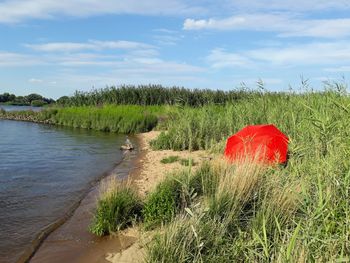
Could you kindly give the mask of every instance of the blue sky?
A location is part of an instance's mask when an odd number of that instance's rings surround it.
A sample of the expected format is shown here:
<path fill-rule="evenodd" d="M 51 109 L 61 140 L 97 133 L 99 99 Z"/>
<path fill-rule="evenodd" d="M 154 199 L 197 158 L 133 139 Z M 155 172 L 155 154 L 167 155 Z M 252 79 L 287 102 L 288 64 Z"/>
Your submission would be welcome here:
<path fill-rule="evenodd" d="M 239 87 L 243 83 L 254 88 L 258 80 L 262 79 L 268 90 L 288 90 L 290 85 L 297 91 L 300 86 L 300 76 L 308 79 L 312 88 L 319 89 L 323 87 L 322 81 L 331 81 L 348 80 L 350 69 L 350 2 L 343 0 L 326 1 L 322 0 L 295 1 L 265 0 L 201 0 L 188 1 L 180 0 L 147 0 L 143 1 L 95 0 L 0 0 L 0 94 L 6 91 L 21 95 L 25 95 L 34 92 L 55 98 L 73 94 L 76 89 L 88 91 L 94 88 L 102 88 L 108 85 L 133 84 L 162 84 L 168 86 L 184 86 L 190 88 L 231 89 Z"/>

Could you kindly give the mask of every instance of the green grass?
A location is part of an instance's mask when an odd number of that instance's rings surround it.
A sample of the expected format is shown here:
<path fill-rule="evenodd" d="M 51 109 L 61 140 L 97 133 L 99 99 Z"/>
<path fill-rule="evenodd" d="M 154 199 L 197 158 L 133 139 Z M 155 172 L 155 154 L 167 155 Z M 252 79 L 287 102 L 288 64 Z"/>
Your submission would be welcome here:
<path fill-rule="evenodd" d="M 122 229 L 126 227 L 139 220 L 141 215 L 142 205 L 141 201 L 135 192 L 129 187 L 123 187 L 112 185 L 107 191 L 103 193 L 98 202 L 93 221 L 89 228 L 90 232 L 98 236 L 107 235 Z"/>
<path fill-rule="evenodd" d="M 193 107 L 197 107 L 209 104 L 223 104 L 227 102 L 233 102 L 254 93 L 253 91 L 232 90 L 228 91 L 204 89 L 186 89 L 182 87 L 164 87 L 160 85 L 141 85 L 137 86 L 131 85 L 122 85 L 118 87 L 108 87 L 104 89 L 94 90 L 87 92 L 81 92 L 77 91 L 74 95 L 70 97 L 64 96 L 57 100 L 57 104 L 65 106 L 99 106 L 108 104 L 121 105 L 129 104 L 134 105 L 141 105 L 145 106 L 150 105 L 185 105 Z"/>
<path fill-rule="evenodd" d="M 158 185 L 155 191 L 148 196 L 145 202 L 143 212 L 144 223 L 146 228 L 152 228 L 159 225 L 169 222 L 173 218 L 177 211 L 179 207 L 180 197 L 180 192 L 181 186 L 178 181 L 175 180 L 175 178 L 169 177 L 165 181 Z"/>
<path fill-rule="evenodd" d="M 183 158 L 179 160 L 180 164 L 184 166 L 195 166 L 196 164 L 192 158 L 189 158 L 185 159 L 187 158 Z"/>
<path fill-rule="evenodd" d="M 158 119 L 157 115 L 162 112 L 164 108 L 155 106 L 151 107 L 145 107 L 133 105 L 117 106 L 107 105 L 109 106 L 97 107 L 80 107 L 58 108 L 57 114 L 51 118 L 53 122 L 60 125 L 106 131 L 122 133 L 135 133 L 148 131 L 154 128 L 157 124 Z"/>
<path fill-rule="evenodd" d="M 285 167 L 258 168 L 253 166 L 228 166 L 214 163 L 205 168 L 200 168 L 201 172 L 197 175 L 190 171 L 188 191 L 193 198 L 187 207 L 177 211 L 172 220 L 161 228 L 153 241 L 148 245 L 146 262 L 350 262 L 349 223 L 350 207 L 349 203 L 350 167 L 349 151 L 350 147 L 350 97 L 341 90 L 328 90 L 322 93 L 286 94 L 263 94 L 223 106 L 207 106 L 195 109 L 187 108 L 178 109 L 167 122 L 167 130 L 151 144 L 157 149 L 191 150 L 204 149 L 222 153 L 228 136 L 249 124 L 273 123 L 289 136 L 289 161 Z"/>
<path fill-rule="evenodd" d="M 160 118 L 168 112 L 171 108 L 164 106 L 148 106 L 148 107 L 133 105 L 106 105 L 102 107 L 87 106 L 83 107 L 49 108 L 39 112 L 28 111 L 10 112 L 0 112 L 1 116 L 6 118 L 15 119 L 34 121 L 66 126 L 77 128 L 81 128 L 128 134 L 133 133 L 137 133 L 149 131 L 156 127 L 158 123 L 158 118 Z"/>
<path fill-rule="evenodd" d="M 160 162 L 164 164 L 173 163 L 178 161 L 179 159 L 179 157 L 177 156 L 168 156 L 170 157 L 163 158 Z"/>

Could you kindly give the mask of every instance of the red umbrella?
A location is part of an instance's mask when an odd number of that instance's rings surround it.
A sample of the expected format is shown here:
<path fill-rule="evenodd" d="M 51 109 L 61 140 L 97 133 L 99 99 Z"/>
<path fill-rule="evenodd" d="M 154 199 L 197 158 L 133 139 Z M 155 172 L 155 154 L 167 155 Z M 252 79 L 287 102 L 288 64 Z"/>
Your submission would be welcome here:
<path fill-rule="evenodd" d="M 288 137 L 273 125 L 251 125 L 244 128 L 235 134 L 228 138 L 225 150 L 225 156 L 232 161 L 245 159 L 247 158 L 260 161 L 267 163 L 283 163 L 287 161 L 288 141 Z"/>

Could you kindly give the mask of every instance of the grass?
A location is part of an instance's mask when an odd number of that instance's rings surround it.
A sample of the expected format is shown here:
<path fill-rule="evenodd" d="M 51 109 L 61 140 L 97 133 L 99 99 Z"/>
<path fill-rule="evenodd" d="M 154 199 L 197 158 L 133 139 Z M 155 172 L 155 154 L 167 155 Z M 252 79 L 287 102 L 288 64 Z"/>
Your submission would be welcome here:
<path fill-rule="evenodd" d="M 248 96 L 254 91 L 249 92 L 240 90 L 233 90 L 227 91 L 204 89 L 186 89 L 182 87 L 164 87 L 160 85 L 141 85 L 137 86 L 129 85 L 122 85 L 118 87 L 108 87 L 104 89 L 94 90 L 87 92 L 81 92 L 77 91 L 74 95 L 70 97 L 64 96 L 57 100 L 58 104 L 66 106 L 99 106 L 108 104 L 121 105 L 125 104 L 138 105 L 185 105 L 193 107 L 197 107 L 209 104 L 223 104 L 227 102 L 232 102 Z"/>
<path fill-rule="evenodd" d="M 177 162 L 179 160 L 179 156 L 168 156 L 170 157 L 163 158 L 160 162 L 164 164 L 167 164 Z"/>
<path fill-rule="evenodd" d="M 187 158 L 189 159 L 183 158 L 179 160 L 180 164 L 184 166 L 195 166 L 196 164 L 192 158 Z"/>
<path fill-rule="evenodd" d="M 170 223 L 161 229 L 147 248 L 147 262 L 226 262 L 245 261 L 256 262 L 270 259 L 270 252 L 275 251 L 270 241 L 277 240 L 282 241 L 285 237 L 279 229 L 292 229 L 296 226 L 293 221 L 299 208 L 299 197 L 292 182 L 283 182 L 284 178 L 275 174 L 281 171 L 270 171 L 267 167 L 246 163 L 236 166 L 228 165 L 222 161 L 212 164 L 205 163 L 197 172 L 189 175 L 189 182 L 188 186 L 192 195 L 192 201 L 187 203 L 186 209 L 180 210 Z"/>
<path fill-rule="evenodd" d="M 57 114 L 54 115 L 51 119 L 55 124 L 79 128 L 83 128 L 128 134 L 148 131 L 154 128 L 157 124 L 157 114 L 165 109 L 163 108 L 155 106 L 145 108 L 145 107 L 133 105 L 117 106 L 108 105 L 99 108 L 97 107 L 80 107 L 58 108 Z"/>
<path fill-rule="evenodd" d="M 143 216 L 146 229 L 153 228 L 156 226 L 169 222 L 175 215 L 179 208 L 181 187 L 180 183 L 174 178 L 170 177 L 165 181 L 158 185 L 155 191 L 149 195 L 145 203 L 143 211 Z"/>
<path fill-rule="evenodd" d="M 39 112 L 28 111 L 10 112 L 0 112 L 0 117 L 3 117 L 11 119 L 27 120 L 37 122 L 44 122 L 52 124 L 67 126 L 77 128 L 81 128 L 128 134 L 133 133 L 137 133 L 149 131 L 158 125 L 158 119 L 170 109 L 164 106 L 151 106 L 147 107 L 134 105 L 106 105 L 102 107 L 87 106 L 83 107 L 49 108 Z"/>
<path fill-rule="evenodd" d="M 317 93 L 310 92 L 301 94 L 272 94 L 266 93 L 223 106 L 208 105 L 201 108 L 187 108 L 177 109 L 167 123 L 167 131 L 163 132 L 151 145 L 156 149 L 190 150 L 205 149 L 219 153 L 223 152 L 226 138 L 248 124 L 273 123 L 290 137 L 288 164 L 284 167 L 258 167 L 249 163 L 238 166 L 213 163 L 204 168 L 200 167 L 200 176 L 194 174 L 190 175 L 188 192 L 194 197 L 187 207 L 178 211 L 171 221 L 159 229 L 158 233 L 148 247 L 147 251 L 146 262 L 350 262 L 349 202 L 350 166 L 349 152 L 350 146 L 350 130 L 348 124 L 350 120 L 350 99 L 344 89 L 340 88 Z"/>
<path fill-rule="evenodd" d="M 139 220 L 141 216 L 142 203 L 138 196 L 130 186 L 124 185 L 120 186 L 114 181 L 110 181 L 108 184 L 107 189 L 104 189 L 99 198 L 97 205 L 96 211 L 94 216 L 93 221 L 89 228 L 90 232 L 98 236 L 104 236 L 125 228 L 126 227 Z"/>

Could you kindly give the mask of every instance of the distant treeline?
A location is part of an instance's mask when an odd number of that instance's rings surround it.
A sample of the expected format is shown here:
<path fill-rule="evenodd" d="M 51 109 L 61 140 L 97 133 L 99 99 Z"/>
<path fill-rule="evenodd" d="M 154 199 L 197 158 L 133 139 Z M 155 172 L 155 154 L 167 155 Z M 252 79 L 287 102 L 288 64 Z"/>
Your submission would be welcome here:
<path fill-rule="evenodd" d="M 210 104 L 223 104 L 235 101 L 243 97 L 247 96 L 247 91 L 239 90 L 221 91 L 223 90 L 195 89 L 188 89 L 181 87 L 173 87 L 169 88 L 158 85 L 141 85 L 137 86 L 129 85 L 124 85 L 117 87 L 108 87 L 104 89 L 94 90 L 90 92 L 86 92 L 76 91 L 72 97 L 64 96 L 58 99 L 57 103 L 64 106 L 87 106 L 109 104 L 150 105 L 183 105 L 195 107 Z"/>
<path fill-rule="evenodd" d="M 7 93 L 2 93 L 4 94 L 0 94 L 0 103 L 8 104 L 10 105 L 37 106 L 42 106 L 48 104 L 49 104 L 56 102 L 52 99 L 49 99 L 42 96 L 38 94 L 33 93 L 26 96 L 17 96 L 13 94 Z"/>

